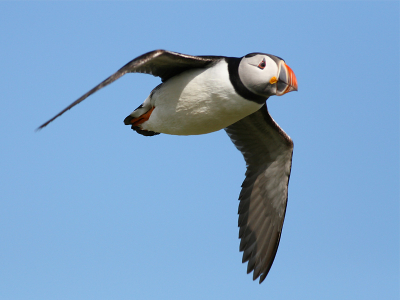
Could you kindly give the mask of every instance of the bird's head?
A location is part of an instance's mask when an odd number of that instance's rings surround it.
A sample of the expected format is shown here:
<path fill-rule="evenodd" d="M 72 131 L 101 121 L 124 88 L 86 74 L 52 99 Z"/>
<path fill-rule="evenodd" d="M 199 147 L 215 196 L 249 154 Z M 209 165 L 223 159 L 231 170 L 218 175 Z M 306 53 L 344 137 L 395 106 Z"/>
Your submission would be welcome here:
<path fill-rule="evenodd" d="M 240 79 L 245 87 L 252 92 L 258 95 L 268 97 L 274 95 L 281 96 L 289 92 L 298 90 L 297 81 L 294 73 L 291 68 L 287 65 L 283 59 L 273 55 L 261 53 L 250 53 L 242 58 L 240 62 L 238 71 Z"/>

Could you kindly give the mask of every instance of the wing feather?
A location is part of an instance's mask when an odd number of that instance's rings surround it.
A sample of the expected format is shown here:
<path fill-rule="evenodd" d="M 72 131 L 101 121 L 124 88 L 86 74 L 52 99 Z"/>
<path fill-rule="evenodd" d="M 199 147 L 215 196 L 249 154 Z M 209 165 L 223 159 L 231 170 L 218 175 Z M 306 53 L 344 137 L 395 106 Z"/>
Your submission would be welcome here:
<path fill-rule="evenodd" d="M 260 283 L 265 279 L 273 263 L 279 243 L 286 210 L 289 178 L 290 174 L 293 148 L 293 143 L 289 136 L 278 126 L 269 114 L 265 104 L 260 110 L 233 124 L 225 129 L 235 146 L 242 152 L 247 166 L 246 175 L 239 198 L 238 220 L 240 244 L 239 250 L 243 252 L 243 262 L 248 261 L 248 274 L 252 271 L 254 280 L 260 277 Z"/>
<path fill-rule="evenodd" d="M 134 59 L 125 65 L 112 75 L 90 90 L 52 118 L 40 126 L 38 130 L 43 128 L 70 109 L 84 100 L 97 91 L 115 81 L 127 73 L 145 73 L 160 77 L 164 81 L 186 70 L 193 68 L 202 68 L 213 62 L 218 61 L 224 57 L 218 56 L 194 56 L 163 50 L 156 50 L 144 54 Z"/>

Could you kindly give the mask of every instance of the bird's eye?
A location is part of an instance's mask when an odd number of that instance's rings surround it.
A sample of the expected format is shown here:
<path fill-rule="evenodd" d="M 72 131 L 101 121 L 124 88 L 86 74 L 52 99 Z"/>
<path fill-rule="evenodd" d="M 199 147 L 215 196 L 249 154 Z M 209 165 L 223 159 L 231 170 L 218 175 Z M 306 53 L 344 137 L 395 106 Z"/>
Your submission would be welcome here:
<path fill-rule="evenodd" d="M 260 63 L 258 66 L 258 68 L 263 69 L 267 66 L 266 65 L 265 57 Z"/>

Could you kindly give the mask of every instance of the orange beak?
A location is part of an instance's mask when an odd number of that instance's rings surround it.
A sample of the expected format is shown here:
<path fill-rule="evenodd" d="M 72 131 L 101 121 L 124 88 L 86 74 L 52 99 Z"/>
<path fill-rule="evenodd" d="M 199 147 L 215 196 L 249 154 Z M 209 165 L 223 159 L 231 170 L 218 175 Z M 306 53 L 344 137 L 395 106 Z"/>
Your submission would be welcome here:
<path fill-rule="evenodd" d="M 280 65 L 279 76 L 279 78 L 277 84 L 277 90 L 276 94 L 277 96 L 281 96 L 289 92 L 298 90 L 298 86 L 296 77 L 294 73 L 291 68 L 282 61 Z"/>

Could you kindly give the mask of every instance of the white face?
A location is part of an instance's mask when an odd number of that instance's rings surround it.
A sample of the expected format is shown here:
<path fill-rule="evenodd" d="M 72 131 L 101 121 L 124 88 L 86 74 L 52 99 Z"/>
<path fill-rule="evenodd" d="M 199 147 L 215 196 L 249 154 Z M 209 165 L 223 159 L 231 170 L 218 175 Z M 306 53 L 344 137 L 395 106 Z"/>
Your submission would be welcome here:
<path fill-rule="evenodd" d="M 279 68 L 276 62 L 272 58 L 267 55 L 263 54 L 257 54 L 250 57 L 243 57 L 239 65 L 239 71 L 238 69 L 239 76 L 244 86 L 252 92 L 258 95 L 268 97 L 276 94 L 276 83 L 279 77 Z"/>

